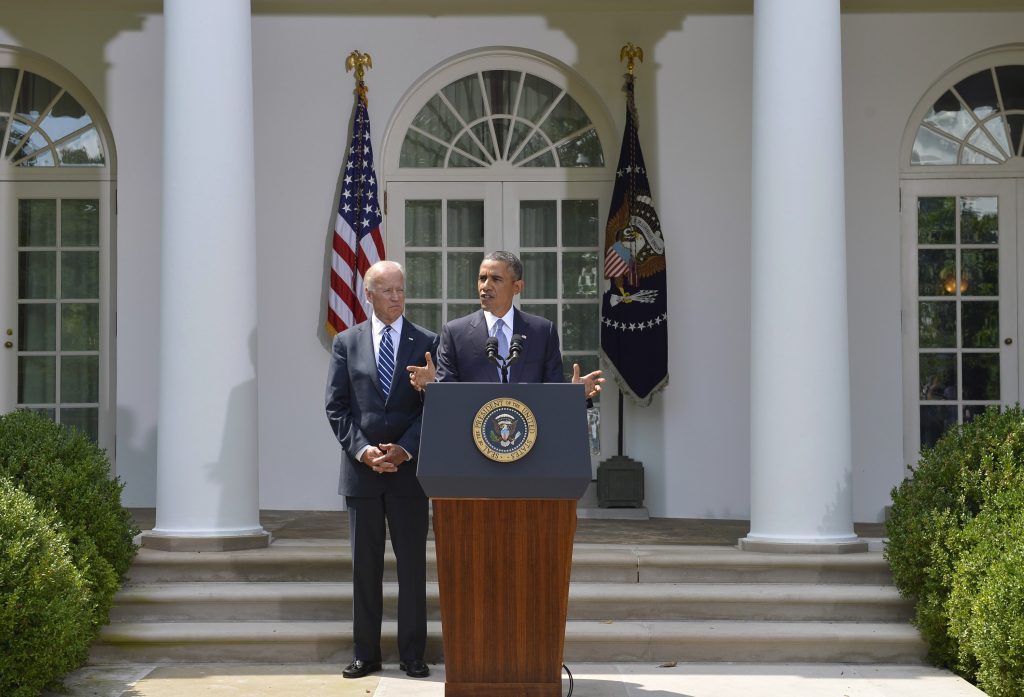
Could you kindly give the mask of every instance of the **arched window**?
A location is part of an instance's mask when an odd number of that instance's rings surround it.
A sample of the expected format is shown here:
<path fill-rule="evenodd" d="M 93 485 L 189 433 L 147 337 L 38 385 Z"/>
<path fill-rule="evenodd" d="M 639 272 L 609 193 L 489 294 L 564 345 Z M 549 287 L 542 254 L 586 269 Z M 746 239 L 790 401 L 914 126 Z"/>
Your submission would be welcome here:
<path fill-rule="evenodd" d="M 44 77 L 28 71 L 14 68 L 0 68 L 0 132 L 4 142 L 3 159 L 15 167 L 103 167 L 106 161 L 101 141 L 92 118 L 83 106 L 65 89 Z"/>
<path fill-rule="evenodd" d="M 604 158 L 600 138 L 591 120 L 576 100 L 563 89 L 542 78 L 524 71 L 498 70 L 481 70 L 458 79 L 443 87 L 419 110 L 408 129 L 401 150 L 400 167 L 487 167 L 499 160 L 517 167 L 604 167 Z"/>
<path fill-rule="evenodd" d="M 114 421 L 113 243 L 114 157 L 109 127 L 96 100 L 73 75 L 44 57 L 19 48 L 0 46 L 0 317 L 0 413 L 18 407 L 40 412 L 64 425 L 79 429 L 113 453 Z"/>

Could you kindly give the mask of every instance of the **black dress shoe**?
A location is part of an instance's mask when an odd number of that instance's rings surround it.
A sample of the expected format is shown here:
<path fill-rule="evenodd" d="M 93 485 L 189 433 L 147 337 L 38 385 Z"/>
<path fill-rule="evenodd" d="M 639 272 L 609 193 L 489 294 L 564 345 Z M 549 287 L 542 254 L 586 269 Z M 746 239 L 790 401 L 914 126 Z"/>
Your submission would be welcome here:
<path fill-rule="evenodd" d="M 365 661 L 358 659 L 354 659 L 343 671 L 343 678 L 359 678 L 381 670 L 382 666 L 380 661 Z"/>
<path fill-rule="evenodd" d="M 407 676 L 415 678 L 424 678 L 430 676 L 430 670 L 426 663 L 420 660 L 414 660 L 406 662 L 400 662 L 399 669 L 405 671 Z"/>

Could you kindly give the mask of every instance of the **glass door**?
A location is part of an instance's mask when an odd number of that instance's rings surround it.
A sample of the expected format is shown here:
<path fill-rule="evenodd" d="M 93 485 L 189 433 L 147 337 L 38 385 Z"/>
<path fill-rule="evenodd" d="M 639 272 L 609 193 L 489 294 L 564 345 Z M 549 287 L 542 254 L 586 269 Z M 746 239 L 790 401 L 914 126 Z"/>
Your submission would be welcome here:
<path fill-rule="evenodd" d="M 43 413 L 61 424 L 80 429 L 101 446 L 112 448 L 112 425 L 109 416 L 111 390 L 109 325 L 105 280 L 109 278 L 108 247 L 109 211 L 99 183 L 0 183 L 5 205 L 0 216 L 0 332 L 4 341 L 0 350 L 0 409 L 27 408 Z"/>
<path fill-rule="evenodd" d="M 904 422 L 906 462 L 915 462 L 922 447 L 931 446 L 951 425 L 967 422 L 988 407 L 1015 403 L 1021 395 L 1018 380 L 1018 262 L 1017 258 L 1018 186 L 1016 180 L 927 180 L 902 183 L 903 245 Z"/>

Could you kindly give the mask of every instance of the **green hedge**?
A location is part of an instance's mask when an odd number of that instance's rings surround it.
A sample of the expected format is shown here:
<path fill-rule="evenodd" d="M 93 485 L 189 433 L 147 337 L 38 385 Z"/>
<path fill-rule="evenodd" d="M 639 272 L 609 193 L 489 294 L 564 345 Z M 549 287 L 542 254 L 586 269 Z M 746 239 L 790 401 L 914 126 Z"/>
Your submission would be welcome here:
<path fill-rule="evenodd" d="M 1024 413 L 1019 406 L 1001 413 L 992 408 L 968 424 L 953 427 L 931 448 L 925 449 L 911 476 L 892 491 L 892 514 L 887 522 L 889 540 L 885 552 L 900 592 L 915 599 L 915 623 L 928 644 L 931 661 L 982 683 L 998 672 L 1004 682 L 1013 682 L 1007 675 L 1015 670 L 1020 681 L 1022 665 L 1011 666 L 993 653 L 999 645 L 1004 651 L 1020 638 L 1020 617 L 1024 616 L 1024 605 L 1003 605 L 1019 590 L 1020 572 L 1004 563 L 1024 541 L 1024 526 L 1010 525 L 1011 500 L 1024 503 Z M 1024 656 L 1024 646 L 1018 643 L 1010 658 Z M 994 694 L 1023 695 L 1020 682 L 1012 691 Z M 998 587 L 1011 582 L 1018 582 L 1018 589 Z M 998 526 L 1004 526 L 1002 535 L 993 534 Z"/>
<path fill-rule="evenodd" d="M 111 477 L 110 466 L 105 453 L 80 432 L 67 430 L 38 413 L 21 410 L 0 416 L 0 475 L 10 478 L 36 500 L 39 506 L 52 508 L 67 535 L 76 565 L 84 573 L 93 593 L 91 620 L 94 629 L 106 623 L 114 596 L 135 555 L 134 536 L 139 532 L 128 512 L 121 507 L 120 498 L 124 484 Z"/>
<path fill-rule="evenodd" d="M 952 592 L 949 600 L 950 632 L 959 638 L 960 671 L 976 673 L 978 685 L 991 697 L 1019 697 L 1024 694 L 1024 484 L 1011 480 L 1004 489 L 994 494 L 981 511 L 964 529 L 965 552 L 956 564 Z"/>
<path fill-rule="evenodd" d="M 9 479 L 0 477 L 0 695 L 7 697 L 35 697 L 40 691 L 83 662 L 93 633 L 91 619 L 92 593 L 82 573 L 73 563 L 67 538 L 61 530 L 61 526 L 51 513 L 37 509 L 33 498 L 15 486 Z"/>

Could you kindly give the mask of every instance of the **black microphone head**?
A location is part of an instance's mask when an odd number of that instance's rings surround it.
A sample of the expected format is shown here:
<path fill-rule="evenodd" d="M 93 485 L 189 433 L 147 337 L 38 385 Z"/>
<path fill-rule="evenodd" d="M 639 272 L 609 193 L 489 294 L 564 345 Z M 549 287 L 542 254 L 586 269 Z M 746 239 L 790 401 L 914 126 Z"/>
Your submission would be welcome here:
<path fill-rule="evenodd" d="M 498 364 L 498 342 L 497 338 L 492 336 L 487 338 L 485 345 L 485 350 L 488 361 L 496 365 Z"/>
<path fill-rule="evenodd" d="M 523 352 L 524 348 L 525 337 L 518 334 L 512 334 L 509 352 L 509 364 L 513 363 L 519 359 L 522 352 Z"/>

